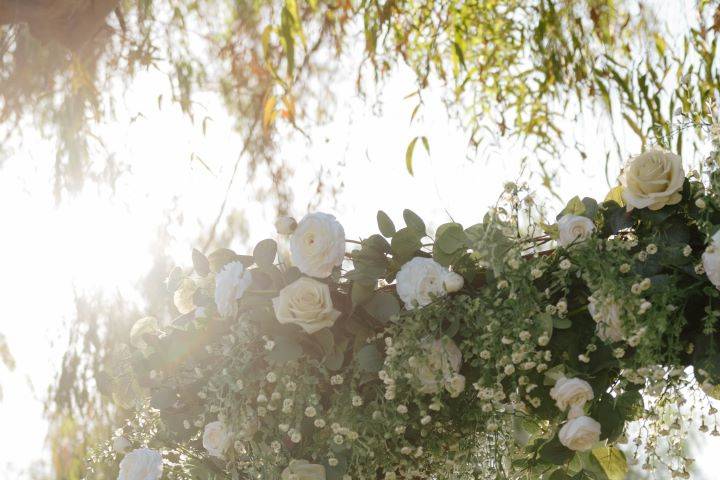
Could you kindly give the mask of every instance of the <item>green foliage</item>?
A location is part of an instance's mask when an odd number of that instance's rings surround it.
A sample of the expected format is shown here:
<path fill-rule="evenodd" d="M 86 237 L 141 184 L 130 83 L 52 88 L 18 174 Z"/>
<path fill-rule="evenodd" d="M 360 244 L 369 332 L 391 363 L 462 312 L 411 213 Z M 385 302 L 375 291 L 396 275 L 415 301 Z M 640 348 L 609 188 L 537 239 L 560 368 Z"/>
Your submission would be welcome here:
<path fill-rule="evenodd" d="M 96 36 L 102 17 L 91 28 L 81 19 L 110 12 L 82 8 L 65 0 L 52 11 L 39 4 L 28 20 L 17 11 L 0 11 L 0 117 L 10 138 L 20 131 L 16 127 L 29 115 L 58 141 L 55 174 L 55 195 L 81 188 L 85 180 L 115 179 L 124 169 L 109 154 L 105 160 L 89 154 L 102 145 L 96 126 L 113 118 L 116 91 L 129 87 L 141 71 L 156 70 L 168 77 L 169 85 L 156 99 L 159 109 L 172 102 L 205 131 L 210 120 L 198 110 L 198 92 L 212 92 L 223 99 L 245 141 L 244 159 L 253 173 L 260 164 L 283 169 L 272 156 L 279 129 L 285 126 L 304 131 L 331 100 L 337 65 L 350 58 L 357 62 L 359 77 L 380 79 L 391 74 L 400 63 L 410 65 L 417 78 L 417 92 L 409 97 L 418 100 L 411 121 L 423 110 L 423 91 L 431 84 L 441 84 L 452 113 L 460 117 L 470 133 L 470 145 L 479 148 L 499 135 L 521 139 L 538 152 L 545 183 L 553 183 L 543 161 L 571 142 L 565 132 L 568 115 L 592 111 L 606 115 L 608 130 L 622 128 L 646 145 L 657 144 L 678 151 L 703 133 L 720 76 L 716 63 L 717 33 L 714 2 L 698 1 L 689 8 L 697 13 L 679 37 L 671 36 L 668 19 L 656 18 L 653 7 L 637 0 L 449 1 L 361 1 L 355 4 L 318 1 L 304 2 L 288 1 L 228 2 L 223 0 L 183 1 L 171 5 L 151 0 L 126 1 L 104 19 L 115 32 L 108 37 Z M 429 155 L 431 138 L 415 135 L 406 148 L 405 163 L 410 173 L 418 139 Z M 354 48 L 356 28 L 363 29 L 365 54 L 359 59 Z M 287 201 L 288 187 L 277 182 L 275 194 L 279 202 Z M 585 146 L 576 145 L 580 158 L 586 158 Z M 64 41 L 69 31 L 77 41 Z M 61 30 L 47 27 L 61 23 Z"/>

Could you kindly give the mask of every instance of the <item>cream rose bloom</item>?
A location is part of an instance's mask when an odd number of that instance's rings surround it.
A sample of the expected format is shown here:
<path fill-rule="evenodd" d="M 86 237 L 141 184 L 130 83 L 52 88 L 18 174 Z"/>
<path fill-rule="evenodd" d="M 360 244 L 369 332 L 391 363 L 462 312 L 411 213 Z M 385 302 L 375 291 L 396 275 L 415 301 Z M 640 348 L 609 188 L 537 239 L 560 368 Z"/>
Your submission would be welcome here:
<path fill-rule="evenodd" d="M 291 323 L 300 326 L 306 333 L 311 334 L 325 328 L 332 327 L 341 313 L 334 309 L 328 285 L 308 277 L 302 277 L 279 291 L 279 296 L 273 299 L 273 307 L 278 321 L 283 324 Z"/>
<path fill-rule="evenodd" d="M 709 280 L 720 290 L 720 231 L 718 231 L 712 238 L 710 243 L 702 255 L 702 261 L 705 272 Z"/>
<path fill-rule="evenodd" d="M 402 266 L 396 277 L 397 283 L 396 292 L 405 305 L 406 309 L 410 310 L 419 307 L 425 306 L 431 303 L 434 297 L 439 297 L 446 294 L 445 281 L 449 273 L 447 269 L 431 258 L 416 257 L 411 260 Z"/>
<path fill-rule="evenodd" d="M 243 295 L 252 282 L 252 278 L 250 272 L 246 270 L 243 264 L 236 260 L 225 265 L 216 276 L 215 295 L 215 301 L 218 312 L 221 316 L 226 317 L 234 316 L 237 312 L 237 302 Z"/>
<path fill-rule="evenodd" d="M 587 451 L 591 449 L 595 443 L 599 442 L 601 430 L 601 425 L 593 419 L 587 416 L 580 416 L 566 422 L 560 430 L 558 436 L 561 444 L 570 449 L 576 451 Z"/>
<path fill-rule="evenodd" d="M 182 314 L 187 314 L 196 308 L 193 302 L 194 295 L 198 287 L 194 281 L 189 278 L 184 278 L 177 290 L 174 292 L 173 301 L 176 308 Z"/>
<path fill-rule="evenodd" d="M 409 358 L 409 364 L 419 384 L 418 392 L 436 395 L 444 387 L 453 397 L 457 397 L 465 389 L 465 377 L 458 373 L 462 364 L 462 353 L 453 340 L 448 337 L 443 337 L 439 339 L 426 339 L 422 341 L 422 354 Z"/>
<path fill-rule="evenodd" d="M 628 212 L 635 208 L 648 208 L 652 210 L 658 210 L 667 205 L 677 204 L 681 199 L 681 191 L 685 178 L 681 157 L 672 153 L 659 150 L 652 150 L 632 158 L 625 167 L 619 181 L 623 188 L 622 197 L 626 204 Z"/>
<path fill-rule="evenodd" d="M 621 308 L 619 304 L 610 298 L 599 301 L 594 296 L 588 297 L 588 310 L 592 318 L 597 324 L 596 329 L 596 333 L 599 338 L 604 341 L 618 342 L 625 339 L 623 328 L 623 323 L 621 317 Z"/>
<path fill-rule="evenodd" d="M 559 236 L 558 243 L 562 246 L 567 246 L 574 243 L 583 241 L 591 236 L 595 229 L 593 221 L 586 217 L 575 215 L 564 215 L 558 222 Z"/>
<path fill-rule="evenodd" d="M 120 463 L 118 480 L 160 480 L 163 470 L 163 460 L 161 454 L 155 450 L 145 448 L 141 448 L 132 451 L 126 455 Z"/>
<path fill-rule="evenodd" d="M 594 398 L 594 393 L 592 388 L 588 382 L 578 378 L 567 378 L 563 377 L 557 380 L 550 392 L 551 398 L 555 400 L 557 407 L 564 412 L 569 407 L 578 410 L 582 410 L 586 402 Z"/>
<path fill-rule="evenodd" d="M 203 447 L 208 451 L 210 455 L 221 458 L 223 457 L 225 452 L 229 446 L 232 439 L 232 437 L 223 423 L 219 421 L 215 421 L 205 425 L 202 441 Z"/>
<path fill-rule="evenodd" d="M 294 265 L 303 273 L 312 277 L 325 278 L 331 274 L 334 267 L 341 265 L 345 254 L 345 233 L 341 224 L 331 215 L 317 212 L 306 215 L 297 226 L 290 240 L 291 259 Z"/>
<path fill-rule="evenodd" d="M 326 474 L 324 466 L 317 464 L 312 464 L 305 460 L 291 460 L 287 468 L 285 468 L 281 474 L 281 480 L 326 480 Z"/>

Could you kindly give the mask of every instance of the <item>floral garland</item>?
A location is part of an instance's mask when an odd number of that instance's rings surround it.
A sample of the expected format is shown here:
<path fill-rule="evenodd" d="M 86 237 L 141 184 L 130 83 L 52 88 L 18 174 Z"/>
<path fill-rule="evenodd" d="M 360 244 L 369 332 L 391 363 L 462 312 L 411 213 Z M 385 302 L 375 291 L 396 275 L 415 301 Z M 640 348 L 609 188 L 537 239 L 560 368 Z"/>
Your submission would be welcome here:
<path fill-rule="evenodd" d="M 508 183 L 502 201 L 477 225 L 443 224 L 431 238 L 422 219 L 407 209 L 400 230 L 383 211 L 377 214 L 379 233 L 355 243 L 347 254 L 344 228 L 331 214 L 309 213 L 299 223 L 289 217 L 278 220 L 279 241 L 262 240 L 248 257 L 223 248 L 207 256 L 193 251 L 193 273 L 176 268 L 166 282 L 180 316 L 166 324 L 148 316 L 134 324 L 115 385 L 139 393 L 144 400 L 136 418 L 95 454 L 95 461 L 119 464 L 119 480 L 158 480 L 165 471 L 167 478 L 206 478 L 312 480 L 529 478 L 534 479 L 624 479 L 629 462 L 641 461 L 647 470 L 662 469 L 676 478 L 689 478 L 688 462 L 680 444 L 689 415 L 679 411 L 690 403 L 701 419 L 700 430 L 719 434 L 717 412 L 708 400 L 720 378 L 720 337 L 717 332 L 720 269 L 720 173 L 685 175 L 679 155 L 655 150 L 630 159 L 618 186 L 601 205 L 589 198 L 571 200 L 553 226 L 534 221 L 537 209 L 526 187 Z M 622 452 L 617 445 L 628 443 L 628 424 L 638 419 L 640 431 Z"/>

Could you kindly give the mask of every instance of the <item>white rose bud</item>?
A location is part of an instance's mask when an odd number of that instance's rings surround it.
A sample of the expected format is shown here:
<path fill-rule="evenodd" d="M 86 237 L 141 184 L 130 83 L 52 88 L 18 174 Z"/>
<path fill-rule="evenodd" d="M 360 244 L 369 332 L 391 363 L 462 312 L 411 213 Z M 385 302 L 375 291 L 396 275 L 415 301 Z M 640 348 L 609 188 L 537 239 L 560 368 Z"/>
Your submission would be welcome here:
<path fill-rule="evenodd" d="M 222 459 L 224 454 L 231 442 L 231 436 L 226 427 L 223 423 L 219 421 L 209 423 L 205 426 L 202 440 L 203 446 L 209 453 L 211 455 Z"/>
<path fill-rule="evenodd" d="M 132 451 L 126 455 L 120 463 L 118 480 L 160 480 L 163 470 L 163 462 L 162 455 L 158 452 L 154 450 L 146 448 L 141 448 Z"/>
<path fill-rule="evenodd" d="M 334 309 L 328 285 L 308 277 L 302 277 L 281 290 L 278 296 L 272 300 L 275 313 L 278 321 L 283 324 L 295 324 L 301 327 L 306 333 L 311 334 L 325 328 L 332 327 L 341 313 Z"/>
<path fill-rule="evenodd" d="M 282 216 L 277 219 L 275 225 L 276 230 L 278 234 L 283 235 L 291 235 L 295 230 L 297 226 L 297 222 L 294 218 L 287 216 Z"/>
<path fill-rule="evenodd" d="M 624 169 L 620 179 L 623 189 L 622 196 L 627 206 L 628 211 L 638 208 L 648 208 L 652 210 L 658 210 L 667 205 L 677 204 L 681 199 L 681 191 L 685 178 L 685 173 L 683 169 L 681 157 L 675 154 L 658 150 L 651 150 L 631 159 Z"/>
<path fill-rule="evenodd" d="M 559 236 L 558 243 L 562 246 L 567 246 L 571 244 L 583 241 L 589 238 L 595 230 L 595 226 L 592 220 L 584 216 L 572 215 L 565 215 L 558 220 Z"/>
<path fill-rule="evenodd" d="M 291 460 L 287 468 L 285 468 L 281 474 L 280 480 L 326 480 L 326 474 L 324 466 L 317 464 L 312 464 L 305 460 Z"/>
<path fill-rule="evenodd" d="M 582 409 L 586 402 L 594 398 L 594 394 L 592 388 L 589 383 L 581 379 L 575 378 L 570 379 L 563 377 L 556 381 L 555 386 L 550 390 L 550 395 L 556 402 L 557 407 L 564 412 L 569 407 L 577 407 Z"/>
<path fill-rule="evenodd" d="M 341 224 L 331 215 L 319 212 L 306 215 L 299 223 L 292 236 L 290 242 L 291 258 L 293 263 L 303 273 L 312 277 L 323 278 L 327 277 L 331 274 L 334 267 L 341 265 L 345 254 L 345 233 Z"/>
<path fill-rule="evenodd" d="M 445 280 L 448 274 L 447 270 L 433 259 L 421 257 L 416 257 L 411 260 L 402 266 L 396 277 L 397 281 L 397 294 L 404 303 L 407 310 L 425 306 L 431 303 L 434 297 L 439 297 L 446 294 Z"/>
<path fill-rule="evenodd" d="M 720 290 L 720 231 L 718 231 L 712 238 L 710 243 L 702 255 L 702 265 L 709 280 Z"/>
<path fill-rule="evenodd" d="M 215 297 L 215 301 L 217 308 L 219 314 L 224 317 L 234 316 L 237 312 L 237 302 L 243 295 L 252 282 L 252 278 L 250 272 L 246 270 L 241 262 L 235 261 L 225 265 L 216 276 Z"/>
<path fill-rule="evenodd" d="M 448 272 L 445 277 L 444 282 L 445 290 L 449 293 L 453 293 L 459 291 L 464 285 L 464 278 L 456 272 Z"/>
<path fill-rule="evenodd" d="M 560 430 L 558 436 L 561 444 L 570 449 L 576 451 L 588 451 L 600 440 L 601 425 L 593 419 L 587 416 L 581 416 L 576 418 L 568 420 Z"/>

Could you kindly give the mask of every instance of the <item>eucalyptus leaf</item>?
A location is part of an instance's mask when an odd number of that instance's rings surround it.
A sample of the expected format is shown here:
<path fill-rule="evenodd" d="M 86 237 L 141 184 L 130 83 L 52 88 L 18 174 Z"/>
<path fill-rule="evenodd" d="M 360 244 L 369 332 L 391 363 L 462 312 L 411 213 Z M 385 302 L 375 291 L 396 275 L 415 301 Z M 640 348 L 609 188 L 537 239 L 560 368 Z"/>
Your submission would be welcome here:
<path fill-rule="evenodd" d="M 390 238 L 395 234 L 396 230 L 395 225 L 389 217 L 384 211 L 381 210 L 377 212 L 377 221 L 379 230 L 381 234 L 385 237 Z"/>
<path fill-rule="evenodd" d="M 458 250 L 468 248 L 469 240 L 462 227 L 459 223 L 447 223 L 438 227 L 435 237 L 435 246 L 447 254 L 452 254 L 458 251 Z"/>
<path fill-rule="evenodd" d="M 378 372 L 382 368 L 383 360 L 383 356 L 374 344 L 370 344 L 361 348 L 357 354 L 356 359 L 361 370 L 372 373 Z"/>
<path fill-rule="evenodd" d="M 201 277 L 207 276 L 210 272 L 210 265 L 208 260 L 203 253 L 196 249 L 193 249 L 192 254 L 192 258 L 194 269 L 198 275 L 203 276 Z"/>
<path fill-rule="evenodd" d="M 266 356 L 269 361 L 283 364 L 292 361 L 298 360 L 303 354 L 303 349 L 296 341 L 287 337 L 279 337 L 275 339 L 275 346 Z"/>
<path fill-rule="evenodd" d="M 253 251 L 253 257 L 256 264 L 261 267 L 268 267 L 274 264 L 277 251 L 277 243 L 271 239 L 264 239 L 256 245 Z"/>
<path fill-rule="evenodd" d="M 375 289 L 375 285 L 356 281 L 352 283 L 351 292 L 351 298 L 353 305 L 358 305 L 366 303 L 372 296 Z"/>
<path fill-rule="evenodd" d="M 374 318 L 380 322 L 387 323 L 391 318 L 399 313 L 401 306 L 396 296 L 388 292 L 376 292 L 364 306 L 365 310 Z"/>
<path fill-rule="evenodd" d="M 417 230 L 409 228 L 404 228 L 397 231 L 392 239 L 391 244 L 393 255 L 402 261 L 408 261 L 421 247 L 421 237 Z"/>
<path fill-rule="evenodd" d="M 405 221 L 407 227 L 414 230 L 419 233 L 421 238 L 426 235 L 426 227 L 424 222 L 416 213 L 406 208 L 403 212 L 403 217 Z"/>
<path fill-rule="evenodd" d="M 539 451 L 540 458 L 545 462 L 557 465 L 563 464 L 571 458 L 575 453 L 562 445 L 556 435 L 555 437 L 542 446 Z"/>

